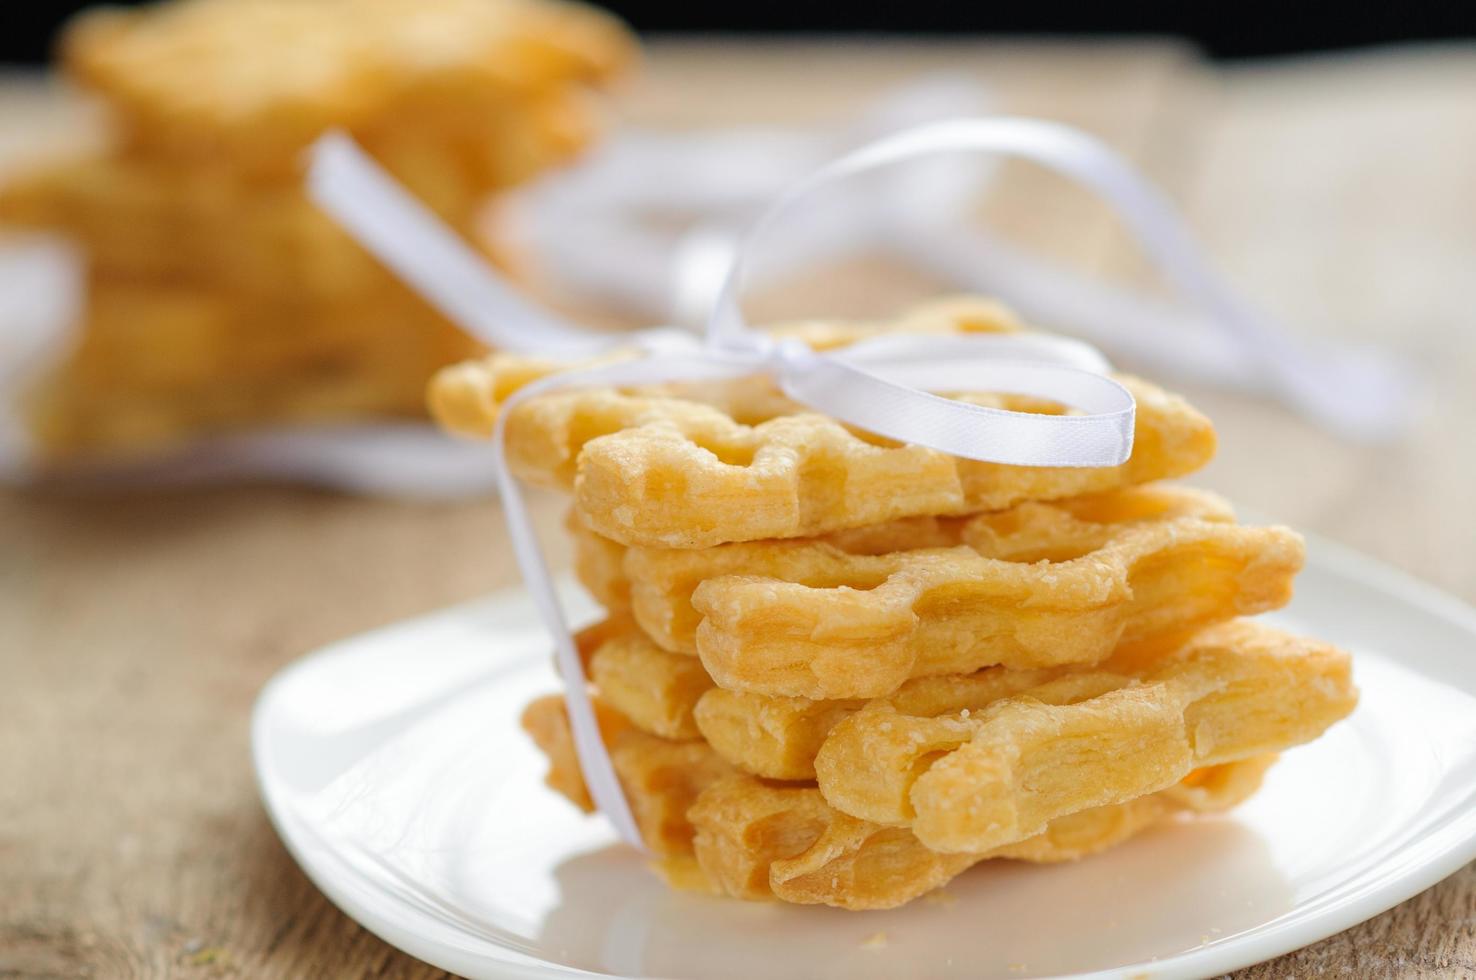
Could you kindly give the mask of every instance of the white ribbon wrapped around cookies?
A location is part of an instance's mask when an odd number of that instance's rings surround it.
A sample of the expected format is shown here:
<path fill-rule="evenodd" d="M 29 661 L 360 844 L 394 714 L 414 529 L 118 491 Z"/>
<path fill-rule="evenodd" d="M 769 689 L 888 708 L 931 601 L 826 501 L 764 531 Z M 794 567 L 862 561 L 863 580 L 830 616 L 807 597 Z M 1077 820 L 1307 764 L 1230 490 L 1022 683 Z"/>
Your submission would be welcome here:
<path fill-rule="evenodd" d="M 746 259 L 777 215 L 830 182 L 917 157 L 970 152 L 1021 157 L 1057 171 L 1093 189 L 1117 211 L 1164 274 L 1209 316 L 1234 319 L 1241 306 L 1210 271 L 1167 201 L 1109 149 L 1082 133 L 1045 121 L 998 117 L 935 123 L 880 140 L 829 165 L 779 199 L 734 251 L 702 338 L 667 326 L 619 336 L 582 329 L 524 301 L 454 235 L 343 136 L 329 135 L 316 146 L 309 178 L 311 195 L 365 245 L 462 327 L 494 347 L 573 359 L 625 349 L 628 358 L 550 376 L 518 391 L 501 407 L 491 449 L 511 538 L 525 581 L 553 638 L 577 752 L 591 796 L 630 845 L 644 846 L 599 732 L 581 663 L 518 486 L 504 459 L 504 423 L 518 404 L 552 390 L 574 386 L 634 386 L 671 381 L 704 381 L 767 373 L 795 401 L 859 428 L 961 457 L 1013 465 L 1087 467 L 1119 465 L 1131 455 L 1135 407 L 1131 393 L 1106 375 L 1108 363 L 1094 348 L 1077 341 L 1025 334 L 891 335 L 823 354 L 750 330 L 736 303 Z M 974 406 L 934 392 L 1001 391 L 1067 404 L 1076 414 L 1044 415 Z"/>

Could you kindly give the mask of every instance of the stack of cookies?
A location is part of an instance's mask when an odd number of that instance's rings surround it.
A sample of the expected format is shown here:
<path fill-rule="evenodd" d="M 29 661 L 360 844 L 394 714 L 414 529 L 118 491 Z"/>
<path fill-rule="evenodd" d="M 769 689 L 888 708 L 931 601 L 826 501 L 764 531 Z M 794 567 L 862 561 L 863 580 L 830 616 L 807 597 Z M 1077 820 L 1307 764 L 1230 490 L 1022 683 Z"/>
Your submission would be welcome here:
<path fill-rule="evenodd" d="M 61 69 L 103 103 L 111 133 L 89 154 L 51 163 L 0 186 L 0 225 L 64 233 L 86 252 L 89 300 L 75 350 L 35 396 L 32 425 L 40 448 L 54 456 L 155 446 L 197 433 L 248 424 L 423 415 L 424 382 L 436 368 L 479 353 L 481 349 L 398 282 L 308 200 L 302 188 L 305 148 L 328 128 L 343 128 L 451 226 L 473 240 L 486 198 L 568 159 L 593 137 L 597 116 L 591 94 L 630 61 L 634 43 L 619 22 L 592 8 L 550 0 L 178 0 L 133 10 L 103 9 L 80 16 L 64 34 Z"/>
<path fill-rule="evenodd" d="M 609 614 L 579 637 L 607 745 L 645 841 L 674 883 L 733 896 L 874 910 L 906 903 L 988 857 L 1052 863 L 1099 852 L 1173 816 L 1226 810 L 1254 792 L 1279 751 L 1314 738 L 1355 706 L 1347 654 L 1245 618 L 1287 603 L 1304 555 L 1301 539 L 1289 528 L 1242 526 L 1218 497 L 1161 483 L 1201 468 L 1216 448 L 1212 425 L 1184 401 L 1136 378 L 1119 378 L 1137 397 L 1135 451 L 1115 468 L 1025 468 L 971 461 L 857 432 L 788 400 L 758 376 L 727 384 L 626 390 L 571 387 L 524 402 L 506 419 L 509 460 L 524 480 L 573 491 L 570 520 L 580 578 Z M 453 432 L 485 436 L 508 392 L 552 367 L 497 355 L 443 371 L 432 384 L 432 408 Z M 1007 312 L 983 300 L 932 304 L 885 328 L 809 324 L 787 332 L 820 348 L 846 344 L 882 329 L 949 333 L 1019 329 Z M 560 696 L 530 704 L 523 723 L 550 760 L 549 785 L 590 809 Z M 1023 411 L 1060 412 L 1062 407 L 1009 395 L 960 393 L 965 400 Z"/>

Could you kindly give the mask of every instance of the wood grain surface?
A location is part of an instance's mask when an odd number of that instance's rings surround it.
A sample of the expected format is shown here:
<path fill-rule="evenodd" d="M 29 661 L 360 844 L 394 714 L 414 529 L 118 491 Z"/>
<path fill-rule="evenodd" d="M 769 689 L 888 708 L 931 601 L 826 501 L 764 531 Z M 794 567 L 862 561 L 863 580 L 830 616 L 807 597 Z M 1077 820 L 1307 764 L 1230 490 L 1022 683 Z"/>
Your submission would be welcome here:
<path fill-rule="evenodd" d="M 257 801 L 248 756 L 248 715 L 257 690 L 280 667 L 322 643 L 514 584 L 516 577 L 495 503 L 414 504 L 257 486 L 102 495 L 7 492 L 0 504 L 0 977 L 426 977 L 442 975 L 384 944 L 331 907 L 285 855 Z M 1175 44 L 740 45 L 655 43 L 647 72 L 623 98 L 631 122 L 669 127 L 755 121 L 806 124 L 847 114 L 890 86 L 928 70 L 960 71 L 989 83 L 1001 107 L 1070 121 L 1100 134 L 1140 163 L 1186 208 L 1203 239 L 1232 278 L 1304 331 L 1377 341 L 1413 361 L 1426 379 L 1427 410 L 1410 438 L 1394 448 L 1344 444 L 1271 404 L 1211 390 L 1187 390 L 1220 426 L 1223 452 L 1199 481 L 1262 513 L 1359 548 L 1475 602 L 1476 334 L 1471 297 L 1476 251 L 1476 50 L 1424 49 L 1217 69 Z M 1244 978 L 1476 976 L 1476 870 L 1469 869 L 1348 933 L 1238 974 Z M 1006 166 L 984 206 L 989 221 L 1023 241 L 1114 277 L 1143 278 L 1143 269 L 1105 213 L 1049 177 Z M 929 287 L 896 270 L 849 268 L 823 272 L 759 299 L 763 312 L 879 313 Z M 16 127 L 51 119 L 55 96 L 18 83 L 0 87 L 0 152 L 30 142 Z M 538 500 L 539 522 L 555 529 L 557 502 Z"/>

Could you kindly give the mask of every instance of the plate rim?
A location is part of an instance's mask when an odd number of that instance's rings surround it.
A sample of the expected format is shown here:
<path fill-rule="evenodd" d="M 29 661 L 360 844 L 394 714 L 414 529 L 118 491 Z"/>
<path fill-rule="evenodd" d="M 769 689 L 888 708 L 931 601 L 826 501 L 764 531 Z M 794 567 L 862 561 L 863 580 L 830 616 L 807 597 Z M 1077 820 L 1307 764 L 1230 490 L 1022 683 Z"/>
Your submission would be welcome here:
<path fill-rule="evenodd" d="M 1326 911 L 1296 917 L 1296 906 L 1284 914 L 1290 921 L 1260 925 L 1246 937 L 1164 958 L 1061 976 L 1073 980 L 1124 980 L 1139 977 L 1167 980 L 1218 975 L 1289 954 L 1367 921 L 1439 883 L 1476 859 L 1476 813 L 1444 825 L 1454 836 L 1441 849 L 1391 880 Z M 437 619 L 453 619 L 496 602 L 516 602 L 527 590 L 516 585 L 470 600 L 386 624 L 326 644 L 289 662 L 264 684 L 253 705 L 249 730 L 254 778 L 268 819 L 295 863 L 336 908 L 388 944 L 437 968 L 463 974 L 468 961 L 457 958 L 446 944 L 425 938 L 364 906 L 335 881 L 322 873 L 289 823 L 292 814 L 268 781 L 270 721 L 278 693 L 300 672 L 330 658 L 348 656 L 367 637 Z M 1372 587 L 1426 614 L 1452 623 L 1476 638 L 1476 607 L 1400 569 L 1340 543 L 1307 534 L 1307 568 Z M 653 980 L 621 974 L 599 973 L 529 957 L 527 963 L 511 959 L 494 963 L 499 975 L 520 980 L 552 980 L 573 977 L 608 977 L 620 980 Z M 514 949 L 502 948 L 509 957 L 527 956 Z M 484 954 L 474 954 L 478 963 L 488 963 Z"/>

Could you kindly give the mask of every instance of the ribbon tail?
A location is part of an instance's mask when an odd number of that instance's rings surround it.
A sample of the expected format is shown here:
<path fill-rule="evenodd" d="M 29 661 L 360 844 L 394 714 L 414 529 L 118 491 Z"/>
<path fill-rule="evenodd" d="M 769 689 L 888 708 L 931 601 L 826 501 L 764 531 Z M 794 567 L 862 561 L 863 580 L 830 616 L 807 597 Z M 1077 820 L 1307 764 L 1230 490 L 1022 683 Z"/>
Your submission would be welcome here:
<path fill-rule="evenodd" d="M 501 349 L 573 356 L 609 349 L 612 339 L 562 320 L 522 298 L 438 217 L 374 161 L 346 133 L 334 131 L 321 136 L 308 151 L 307 194 L 361 244 L 454 323 L 488 345 Z"/>

